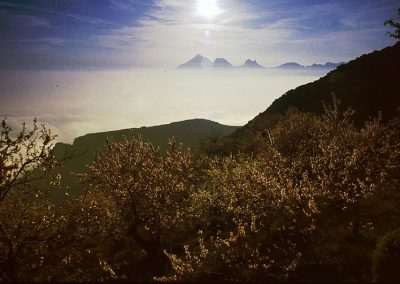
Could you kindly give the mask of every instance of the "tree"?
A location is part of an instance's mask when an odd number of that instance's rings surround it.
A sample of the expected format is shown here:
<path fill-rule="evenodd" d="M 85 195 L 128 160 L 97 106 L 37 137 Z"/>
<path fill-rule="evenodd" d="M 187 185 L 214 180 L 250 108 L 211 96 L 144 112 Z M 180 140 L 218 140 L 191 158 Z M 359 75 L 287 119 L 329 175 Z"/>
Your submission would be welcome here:
<path fill-rule="evenodd" d="M 19 280 L 19 268 L 25 265 L 22 255 L 33 250 L 39 251 L 37 244 L 47 241 L 43 237 L 43 232 L 48 230 L 51 223 L 44 213 L 53 210 L 46 206 L 38 206 L 33 199 L 45 196 L 47 192 L 34 187 L 33 182 L 44 178 L 57 163 L 51 152 L 52 143 L 56 137 L 44 125 L 38 126 L 36 120 L 33 121 L 32 130 L 28 131 L 24 122 L 20 132 L 14 134 L 4 118 L 1 122 L 0 139 L 0 245 L 1 249 L 0 266 L 0 279 L 9 280 Z M 32 268 L 31 264 L 27 265 L 26 269 Z"/>
<path fill-rule="evenodd" d="M 22 125 L 22 130 L 13 137 L 12 129 L 7 125 L 6 118 L 1 121 L 0 140 L 0 205 L 9 193 L 18 191 L 25 194 L 33 194 L 38 193 L 33 190 L 33 181 L 43 179 L 54 167 L 57 163 L 51 151 L 53 144 L 52 144 L 56 136 L 51 134 L 50 130 L 46 128 L 44 124 L 38 127 L 36 119 L 33 122 L 32 130 L 28 131 L 24 122 Z"/>
<path fill-rule="evenodd" d="M 89 172 L 81 176 L 83 181 L 87 186 L 89 190 L 102 192 L 114 202 L 120 211 L 120 218 L 126 225 L 126 234 L 130 237 L 146 252 L 153 275 L 161 275 L 169 264 L 162 250 L 173 247 L 174 238 L 182 238 L 182 227 L 186 216 L 185 211 L 190 207 L 187 202 L 190 196 L 193 173 L 190 152 L 182 149 L 182 145 L 177 144 L 174 140 L 170 141 L 166 155 L 162 154 L 160 150 L 149 143 L 143 141 L 140 137 L 136 139 L 125 139 L 119 143 L 111 139 L 107 140 L 105 147 L 97 154 L 95 161 L 89 168 Z"/>
<path fill-rule="evenodd" d="M 385 26 L 387 26 L 391 27 L 395 29 L 394 32 L 387 32 L 387 34 L 388 36 L 398 40 L 400 40 L 400 22 L 396 22 L 392 19 L 389 19 L 384 22 Z M 398 10 L 398 17 L 400 20 L 400 7 Z"/>
<path fill-rule="evenodd" d="M 374 248 L 375 237 L 381 233 L 376 228 L 383 225 L 369 212 L 377 207 L 377 194 L 383 193 L 387 199 L 393 199 L 394 195 L 388 188 L 398 191 L 398 180 L 400 153 L 400 123 L 393 121 L 387 125 L 382 124 L 379 118 L 367 121 L 363 128 L 357 128 L 352 121 L 353 110 L 341 111 L 339 102 L 335 97 L 332 106 L 325 106 L 325 115 L 319 116 L 292 111 L 286 114 L 262 136 L 266 138 L 258 146 L 259 150 L 253 157 L 244 155 L 212 158 L 204 172 L 203 184 L 195 194 L 193 205 L 202 225 L 198 241 L 187 245 L 184 253 L 178 254 L 167 252 L 176 273 L 169 279 L 188 280 L 203 280 L 206 275 L 219 276 L 218 280 L 256 281 L 313 281 L 342 280 L 365 281 L 370 278 L 370 255 Z M 396 227 L 397 219 L 383 226 Z M 390 207 L 399 208 L 395 198 Z"/>
<path fill-rule="evenodd" d="M 108 263 L 112 258 L 107 252 L 121 237 L 116 228 L 120 228 L 115 207 L 112 202 L 99 194 L 95 196 L 89 194 L 62 204 L 56 205 L 51 202 L 48 197 L 53 190 L 57 190 L 60 176 L 52 178 L 53 168 L 61 162 L 54 159 L 52 152 L 52 143 L 56 137 L 43 125 L 39 127 L 34 119 L 32 130 L 28 131 L 24 123 L 20 132 L 13 132 L 4 118 L 1 123 L 0 152 L 0 281 L 96 281 L 113 278 L 114 274 Z M 69 155 L 64 159 L 70 159 Z"/>

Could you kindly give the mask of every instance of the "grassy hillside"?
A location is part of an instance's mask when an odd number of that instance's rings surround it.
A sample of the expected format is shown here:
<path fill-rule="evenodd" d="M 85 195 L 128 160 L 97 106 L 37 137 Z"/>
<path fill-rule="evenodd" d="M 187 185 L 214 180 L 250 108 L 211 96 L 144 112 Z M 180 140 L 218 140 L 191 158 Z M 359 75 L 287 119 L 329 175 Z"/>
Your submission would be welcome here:
<path fill-rule="evenodd" d="M 82 187 L 79 183 L 78 179 L 71 174 L 71 172 L 80 172 L 85 171 L 87 165 L 94 160 L 96 151 L 105 144 L 107 137 L 113 138 L 118 141 L 125 137 L 135 137 L 139 135 L 145 140 L 148 140 L 165 152 L 169 138 L 174 137 L 179 142 L 183 143 L 184 147 L 197 151 L 200 147 L 202 142 L 210 138 L 214 139 L 223 137 L 230 134 L 240 127 L 234 126 L 227 126 L 212 121 L 201 119 L 189 120 L 151 127 L 144 127 L 105 132 L 88 134 L 75 139 L 72 145 L 63 143 L 57 143 L 54 149 L 54 153 L 57 159 L 61 159 L 68 155 L 73 154 L 74 158 L 66 161 L 62 168 L 58 170 L 61 175 L 61 191 L 54 194 L 54 198 L 57 202 L 63 200 L 64 191 L 69 188 L 68 193 L 71 196 L 76 196 L 82 192 Z"/>
<path fill-rule="evenodd" d="M 396 45 L 364 55 L 338 67 L 317 81 L 300 86 L 287 92 L 279 98 L 275 100 L 267 110 L 257 116 L 242 128 L 219 141 L 218 145 L 214 145 L 210 152 L 223 153 L 240 150 L 250 152 L 254 146 L 255 136 L 260 131 L 273 125 L 279 116 L 287 111 L 290 107 L 294 107 L 301 111 L 322 114 L 324 110 L 322 101 L 330 102 L 333 92 L 342 103 L 341 107 L 346 108 L 350 106 L 356 110 L 354 118 L 356 124 L 361 125 L 369 116 L 377 116 L 379 111 L 382 111 L 384 121 L 391 119 L 396 114 L 396 110 L 400 105 L 400 95 L 398 81 L 400 77 L 400 43 Z"/>

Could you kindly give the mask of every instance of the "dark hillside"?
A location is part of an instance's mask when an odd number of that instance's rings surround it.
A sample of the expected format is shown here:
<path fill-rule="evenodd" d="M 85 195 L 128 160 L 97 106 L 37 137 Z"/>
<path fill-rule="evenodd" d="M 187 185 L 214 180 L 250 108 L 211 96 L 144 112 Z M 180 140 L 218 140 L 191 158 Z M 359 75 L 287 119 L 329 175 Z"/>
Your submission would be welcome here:
<path fill-rule="evenodd" d="M 268 109 L 257 116 L 242 128 L 237 130 L 231 135 L 222 139 L 211 152 L 223 153 L 241 150 L 251 151 L 251 146 L 254 141 L 256 133 L 274 123 L 278 115 L 285 113 L 289 108 L 293 107 L 301 111 L 322 114 L 323 110 L 322 100 L 329 103 L 333 92 L 340 101 L 343 108 L 351 107 L 356 110 L 354 118 L 356 124 L 361 125 L 368 117 L 377 116 L 380 110 L 383 115 L 383 122 L 395 117 L 396 110 L 400 105 L 399 79 L 400 75 L 400 43 L 393 46 L 367 54 L 340 66 L 315 82 L 309 83 L 288 91 L 282 96 L 274 101 Z"/>

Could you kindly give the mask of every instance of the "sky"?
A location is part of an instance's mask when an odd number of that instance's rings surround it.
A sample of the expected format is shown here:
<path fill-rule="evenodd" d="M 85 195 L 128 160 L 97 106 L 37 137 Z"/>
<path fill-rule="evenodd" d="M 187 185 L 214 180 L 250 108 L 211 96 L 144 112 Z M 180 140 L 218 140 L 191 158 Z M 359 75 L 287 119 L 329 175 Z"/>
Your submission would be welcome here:
<path fill-rule="evenodd" d="M 210 58 L 223 57 L 235 65 L 240 65 L 247 59 L 255 59 L 266 67 L 294 61 L 303 64 L 348 61 L 365 53 L 394 44 L 393 40 L 386 36 L 386 32 L 391 30 L 383 25 L 386 19 L 395 18 L 399 4 L 398 0 L 337 0 L 333 1 L 309 0 L 150 0 L 0 0 L 0 69 L 5 70 L 62 70 L 142 68 L 173 68 L 199 54 Z"/>

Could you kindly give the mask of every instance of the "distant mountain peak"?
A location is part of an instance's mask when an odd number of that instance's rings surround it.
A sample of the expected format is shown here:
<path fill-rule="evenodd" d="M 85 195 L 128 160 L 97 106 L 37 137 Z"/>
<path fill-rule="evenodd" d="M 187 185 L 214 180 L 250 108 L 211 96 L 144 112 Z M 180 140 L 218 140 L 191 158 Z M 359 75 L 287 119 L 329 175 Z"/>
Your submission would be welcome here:
<path fill-rule="evenodd" d="M 274 67 L 277 69 L 305 69 L 309 70 L 316 69 L 334 69 L 340 65 L 344 63 L 345 62 L 336 63 L 328 62 L 325 64 L 319 64 L 315 63 L 311 65 L 305 66 L 295 62 L 290 62 Z"/>
<path fill-rule="evenodd" d="M 340 65 L 344 64 L 344 62 L 336 63 L 330 62 L 328 62 L 324 64 L 317 64 L 315 63 L 309 66 L 306 66 L 306 68 L 315 68 L 330 69 L 334 69 Z"/>
<path fill-rule="evenodd" d="M 265 67 L 259 64 L 258 64 L 256 60 L 247 59 L 244 64 L 239 67 L 254 68 L 265 68 Z"/>
<path fill-rule="evenodd" d="M 191 60 L 196 59 L 207 59 L 207 58 L 201 55 L 202 54 L 198 54 Z"/>
<path fill-rule="evenodd" d="M 187 62 L 178 66 L 178 68 L 208 68 L 212 66 L 212 64 L 211 60 L 199 54 L 197 54 L 197 55 Z"/>
<path fill-rule="evenodd" d="M 302 65 L 298 63 L 294 62 L 288 62 L 290 63 L 285 63 L 274 68 L 285 69 L 301 69 L 305 67 L 305 66 Z"/>
<path fill-rule="evenodd" d="M 224 58 L 216 58 L 213 64 L 213 67 L 216 68 L 229 68 L 233 67 L 231 63 L 230 63 Z"/>

